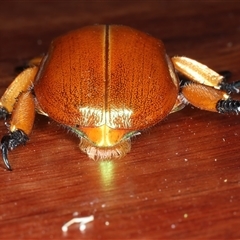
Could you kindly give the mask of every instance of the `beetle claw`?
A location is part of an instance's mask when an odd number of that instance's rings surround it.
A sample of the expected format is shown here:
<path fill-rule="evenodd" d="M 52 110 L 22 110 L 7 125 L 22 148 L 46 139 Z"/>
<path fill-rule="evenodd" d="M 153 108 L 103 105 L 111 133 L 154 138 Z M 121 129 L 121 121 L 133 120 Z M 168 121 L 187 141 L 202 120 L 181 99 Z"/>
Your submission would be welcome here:
<path fill-rule="evenodd" d="M 8 159 L 8 143 L 4 138 L 9 136 L 4 136 L 6 137 L 3 137 L 1 142 L 2 144 L 1 143 L 2 156 L 4 163 L 7 168 L 7 169 L 11 171 L 12 169 Z"/>
<path fill-rule="evenodd" d="M 25 144 L 28 139 L 27 135 L 21 130 L 17 130 L 15 131 L 8 134 L 10 135 L 6 135 L 2 138 L 1 142 L 1 146 L 2 156 L 4 163 L 8 170 L 12 170 L 11 166 L 8 159 L 8 150 L 12 150 L 17 147 L 17 146 L 21 144 Z"/>

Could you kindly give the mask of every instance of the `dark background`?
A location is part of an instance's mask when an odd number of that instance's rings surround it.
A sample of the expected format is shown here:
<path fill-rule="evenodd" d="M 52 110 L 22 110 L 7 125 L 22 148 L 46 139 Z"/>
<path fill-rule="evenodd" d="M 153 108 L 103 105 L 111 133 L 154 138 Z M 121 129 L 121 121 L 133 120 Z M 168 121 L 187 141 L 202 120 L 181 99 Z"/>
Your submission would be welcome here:
<path fill-rule="evenodd" d="M 240 132 L 240 116 L 224 115 L 202 111 L 189 106 L 183 110 L 169 116 L 155 127 L 133 139 L 132 150 L 123 160 L 111 162 L 94 162 L 78 149 L 78 139 L 55 123 L 42 116 L 37 116 L 30 142 L 25 147 L 21 147 L 8 154 L 14 171 L 6 171 L 2 162 L 0 169 L 0 239 L 50 239 L 130 239 L 232 239 L 240 238 L 240 154 L 239 150 Z M 109 23 L 129 25 L 162 39 L 170 56 L 183 55 L 196 59 L 217 71 L 228 70 L 232 72 L 232 80 L 240 80 L 240 1 L 150 1 L 0 1 L 0 93 L 1 95 L 16 75 L 15 67 L 22 65 L 31 58 L 45 53 L 52 39 L 65 32 L 83 26 L 98 23 Z M 61 230 L 62 225 L 75 215 L 82 216 L 94 215 L 94 221 L 88 224 L 85 231 L 80 232 L 77 225 L 73 225 L 65 235 Z M 6 134 L 6 128 L 3 121 L 0 126 L 0 135 Z"/>

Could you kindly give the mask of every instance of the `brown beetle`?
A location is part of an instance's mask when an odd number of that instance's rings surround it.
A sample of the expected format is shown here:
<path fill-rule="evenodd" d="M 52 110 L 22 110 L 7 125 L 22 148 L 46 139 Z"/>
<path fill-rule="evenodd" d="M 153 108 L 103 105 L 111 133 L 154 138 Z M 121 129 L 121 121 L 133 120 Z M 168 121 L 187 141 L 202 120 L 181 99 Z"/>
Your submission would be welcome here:
<path fill-rule="evenodd" d="M 51 45 L 48 54 L 44 57 L 39 65 L 27 69 L 19 74 L 3 95 L 0 101 L 0 117 L 6 119 L 11 113 L 11 120 L 9 125 L 9 134 L 3 137 L 1 141 L 2 156 L 6 167 L 11 170 L 8 158 L 8 150 L 11 150 L 21 144 L 25 144 L 32 129 L 35 115 L 35 108 L 38 113 L 48 116 L 59 123 L 67 127 L 80 138 L 80 149 L 93 159 L 114 159 L 122 157 L 130 150 L 130 138 L 141 131 L 154 125 L 171 113 L 180 109 L 189 102 L 200 109 L 223 113 L 240 111 L 240 102 L 236 100 L 231 100 L 229 94 L 233 92 L 239 92 L 239 81 L 229 84 L 224 82 L 224 77 L 200 63 L 185 57 L 177 57 L 169 58 L 161 41 L 141 32 L 126 26 L 104 25 L 96 25 L 82 28 L 68 33 L 54 40 Z M 181 85 L 178 77 L 179 73 L 192 81 Z"/>

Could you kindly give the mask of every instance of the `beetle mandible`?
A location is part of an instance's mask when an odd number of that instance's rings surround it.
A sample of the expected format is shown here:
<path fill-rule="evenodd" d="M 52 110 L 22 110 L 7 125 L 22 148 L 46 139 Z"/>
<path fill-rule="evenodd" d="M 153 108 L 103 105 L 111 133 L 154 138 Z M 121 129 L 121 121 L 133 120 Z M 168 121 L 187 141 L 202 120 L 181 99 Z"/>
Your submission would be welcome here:
<path fill-rule="evenodd" d="M 0 100 L 0 117 L 7 120 L 10 115 L 9 133 L 1 139 L 1 147 L 3 160 L 8 170 L 12 170 L 8 158 L 8 152 L 21 144 L 25 144 L 29 137 L 34 123 L 35 111 L 48 117 L 65 126 L 77 135 L 80 139 L 80 149 L 93 159 L 115 159 L 123 157 L 131 148 L 130 138 L 145 129 L 155 125 L 171 113 L 181 109 L 189 103 L 201 109 L 221 113 L 229 112 L 240 113 L 240 101 L 231 99 L 230 94 L 239 92 L 240 82 L 226 83 L 224 77 L 202 64 L 192 59 L 185 57 L 178 57 L 169 58 L 161 41 L 149 35 L 129 27 L 117 25 L 95 25 L 85 27 L 68 33 L 55 39 L 51 44 L 49 51 L 38 64 L 21 72 L 7 89 Z M 179 75 L 188 79 L 188 83 L 180 84 Z"/>

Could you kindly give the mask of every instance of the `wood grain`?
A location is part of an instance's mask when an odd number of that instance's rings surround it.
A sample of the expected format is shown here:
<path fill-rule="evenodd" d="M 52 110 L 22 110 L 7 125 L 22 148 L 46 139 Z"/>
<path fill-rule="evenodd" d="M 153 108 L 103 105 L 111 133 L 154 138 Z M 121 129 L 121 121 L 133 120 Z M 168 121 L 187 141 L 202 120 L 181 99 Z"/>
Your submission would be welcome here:
<path fill-rule="evenodd" d="M 12 172 L 6 171 L 2 162 L 0 170 L 0 239 L 164 239 L 240 239 L 239 225 L 240 221 L 240 154 L 239 150 L 240 130 L 240 116 L 222 115 L 199 110 L 189 106 L 183 110 L 169 116 L 164 121 L 133 139 L 132 150 L 124 159 L 112 162 L 95 162 L 79 151 L 77 138 L 57 124 L 42 116 L 37 116 L 31 139 L 28 144 L 11 152 L 9 156 L 13 168 Z M 170 56 L 183 55 L 193 58 L 206 64 L 217 71 L 229 70 L 233 73 L 232 80 L 240 79 L 240 14 L 240 4 L 236 1 L 211 1 L 207 2 L 193 1 L 100 1 L 50 1 L 46 2 L 2 1 L 0 7 L 0 92 L 1 95 L 17 73 L 13 70 L 33 57 L 46 52 L 52 39 L 65 32 L 79 27 L 96 23 L 111 23 L 129 25 L 163 40 Z M 62 233 L 61 226 L 75 216 L 82 217 L 94 214 L 94 221 L 87 224 L 85 231 L 80 231 L 77 224 L 70 227 L 67 233 Z M 0 134 L 4 135 L 7 131 L 2 121 L 0 128 Z"/>

